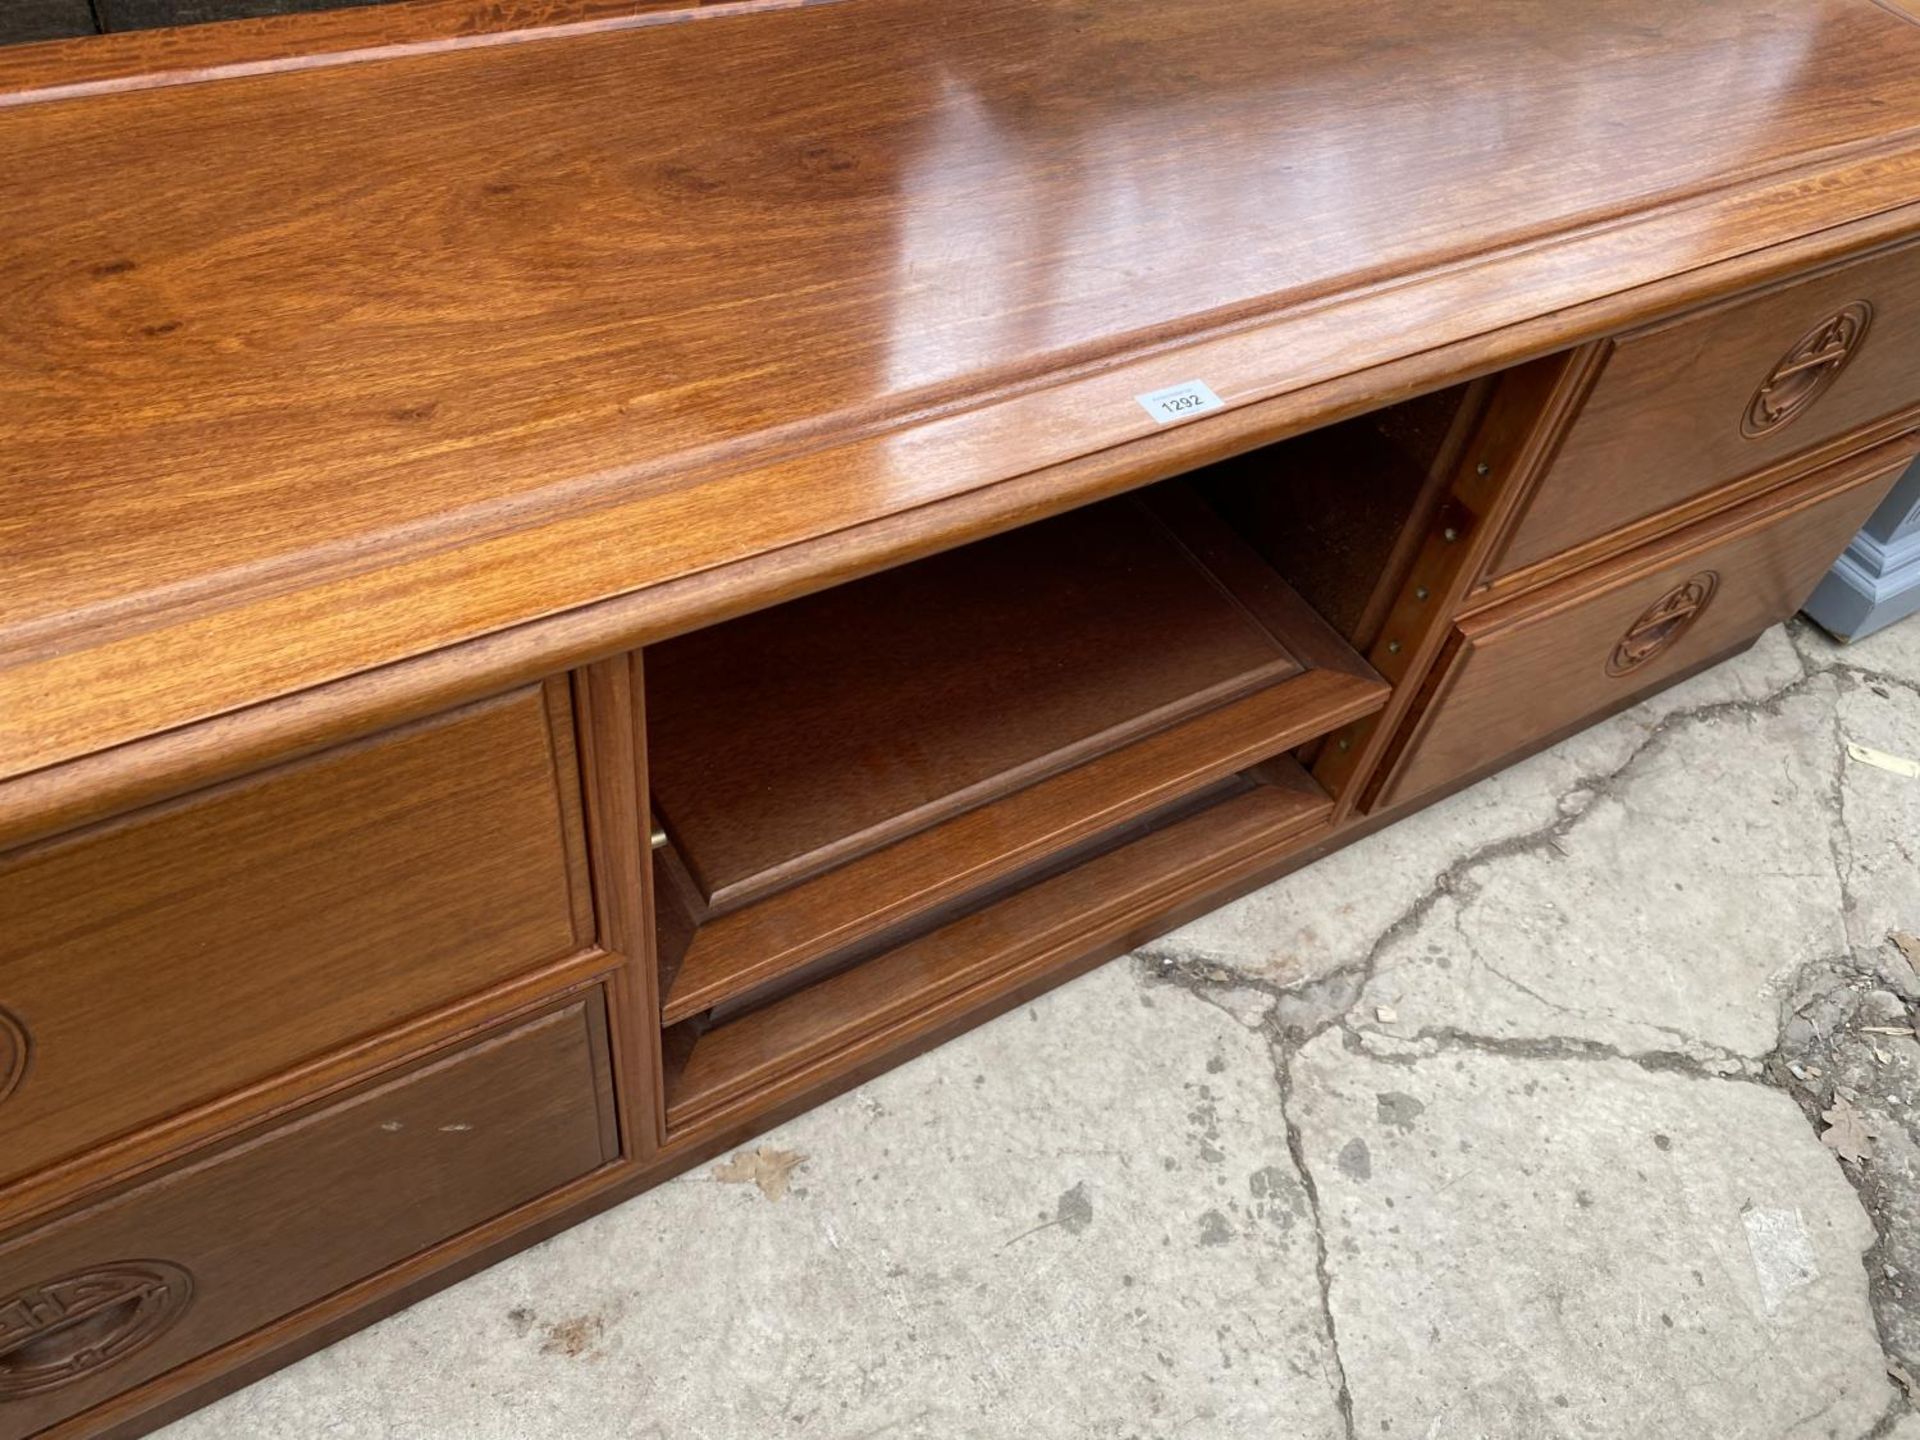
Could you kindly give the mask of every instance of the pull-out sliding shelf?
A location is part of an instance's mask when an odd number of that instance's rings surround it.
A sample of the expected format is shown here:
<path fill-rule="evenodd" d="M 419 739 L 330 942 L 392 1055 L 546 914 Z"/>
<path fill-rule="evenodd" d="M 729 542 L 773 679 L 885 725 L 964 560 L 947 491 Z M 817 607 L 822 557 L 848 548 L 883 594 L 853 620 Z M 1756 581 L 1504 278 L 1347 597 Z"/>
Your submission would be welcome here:
<path fill-rule="evenodd" d="M 1242 849 L 1267 857 L 1318 828 L 1333 805 L 1288 754 L 1383 705 L 1388 688 L 1281 578 L 1186 488 L 1174 486 L 1081 510 L 656 646 L 646 656 L 650 781 L 655 825 L 663 1025 L 670 1027 L 669 1120 L 675 1130 L 881 1029 L 917 1028 L 952 998 L 1047 969 L 1062 936 L 1124 931 L 1140 900 L 1211 880 Z"/>
<path fill-rule="evenodd" d="M 1075 960 L 1096 960 L 1152 938 L 1168 909 L 1259 869 L 1321 835 L 1332 803 L 1295 762 L 1283 759 L 1250 778 L 1240 793 L 1080 863 L 708 1031 L 691 1022 L 668 1032 L 667 1122 L 675 1137 L 737 1119 L 743 1102 L 759 1103 L 777 1088 L 794 1088 L 930 1034 L 998 996 L 1012 996 Z"/>

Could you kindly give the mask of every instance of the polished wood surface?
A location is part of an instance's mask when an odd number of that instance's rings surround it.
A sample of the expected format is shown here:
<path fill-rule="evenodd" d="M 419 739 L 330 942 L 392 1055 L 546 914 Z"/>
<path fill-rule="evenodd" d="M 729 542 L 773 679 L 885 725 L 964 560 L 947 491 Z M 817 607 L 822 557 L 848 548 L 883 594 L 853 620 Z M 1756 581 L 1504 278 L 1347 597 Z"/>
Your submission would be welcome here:
<path fill-rule="evenodd" d="M 609 980 L 609 1028 L 621 1082 L 616 1092 L 625 1152 L 639 1162 L 652 1160 L 664 1129 L 657 1022 L 661 990 L 655 942 L 655 868 L 646 859 L 650 827 L 646 797 L 645 704 L 641 655 L 630 653 L 612 657 L 574 675 L 580 752 L 585 781 L 590 860 L 599 950 L 624 962 Z"/>
<path fill-rule="evenodd" d="M 887 928 L 1006 880 L 1031 865 L 1262 760 L 1284 753 L 1382 704 L 1386 686 L 1339 670 L 1317 670 L 1293 683 L 1267 689 L 956 817 L 781 894 L 710 920 L 688 916 L 689 933 L 662 1007 L 663 1022 L 674 1024 Z"/>
<path fill-rule="evenodd" d="M 1528 513 L 1492 568 L 1499 576 L 1521 570 L 1811 447 L 1913 405 L 1920 392 L 1912 378 L 1920 373 L 1920 247 L 1905 247 L 1611 341 L 1604 367 Z M 1786 383 L 1803 385 L 1798 393 L 1774 385 L 1769 398 L 1792 407 L 1761 433 L 1749 433 L 1748 421 L 1770 376 L 1791 355 Z M 1795 356 L 1802 341 L 1828 337 L 1839 330 L 1808 355 Z M 1867 321 L 1851 332 L 1842 329 L 1858 310 Z"/>
<path fill-rule="evenodd" d="M 1522 598 L 1475 613 L 1462 622 L 1382 794 L 1382 805 L 1405 802 L 1616 705 L 1622 697 L 1646 692 L 1792 615 L 1910 460 L 1914 444 L 1903 440 L 1816 475 L 1787 497 L 1763 497 L 1698 528 Z"/>
<path fill-rule="evenodd" d="M 1403 574 L 1407 546 L 1444 488 L 1479 412 L 1481 386 L 1454 387 L 1301 437 L 1294 443 L 1262 448 L 1205 471 L 1207 495 L 1230 522 L 1333 627 L 1363 649 L 1372 645 Z"/>
<path fill-rule="evenodd" d="M 1143 507 L 1122 499 L 1069 514 L 659 645 L 647 652 L 650 773 L 655 815 L 716 912 L 740 904 L 1208 709 L 1299 674 L 1303 665 Z"/>
<path fill-rule="evenodd" d="M 696 10 L 607 0 L 419 0 L 419 4 L 0 52 L 0 133 L 12 204 L 0 218 L 0 1146 L 0 1297 L 35 1287 L 0 1328 L 0 1436 L 58 1413 L 52 1440 L 131 1436 L 622 1194 L 628 1194 L 1743 644 L 1793 606 L 1917 437 L 1913 245 L 1920 232 L 1920 24 L 1877 0 L 1663 8 L 1649 0 L 1317 7 L 1303 1 L 757 0 Z M 1164 427 L 1136 397 L 1193 380 L 1225 403 Z"/>
<path fill-rule="evenodd" d="M 0 1440 L 19 1440 L 460 1232 L 537 1198 L 611 1160 L 601 1115 L 609 1114 L 604 1036 L 596 998 L 574 1003 L 146 1185 L 0 1246 L 0 1312 L 21 1301 L 37 1326 L 0 1351 Z M 31 1301 L 69 1277 L 113 1279 L 129 1267 L 157 1268 L 164 1312 L 143 1336 L 123 1307 L 70 1308 L 67 1324 L 47 1323 L 53 1307 Z"/>
<path fill-rule="evenodd" d="M 184 1112 L 594 945 L 594 931 L 566 685 L 523 690 L 441 719 L 0 857 L 0 1001 L 32 1058 L 0 1103 L 0 1225 L 8 1219 L 7 1183 L 140 1127 L 169 1119 L 177 1143 Z M 234 1107 L 185 1126 L 233 1123 Z M 259 1093 L 251 1108 L 280 1102 L 278 1093 Z"/>
<path fill-rule="evenodd" d="M 681 22 L 689 12 L 715 0 L 382 0 L 314 13 L 265 14 L 213 24 L 117 31 L 91 38 L 85 46 L 24 44 L 0 47 L 0 107 L 243 76 L 359 63 L 416 50 L 464 48 L 515 42 L 525 31 L 618 29 Z M 723 0 L 738 9 L 784 8 L 817 0 Z M 73 0 L 81 19 L 72 36 L 93 28 L 88 0 Z M 56 8 L 66 0 L 31 0 Z"/>
<path fill-rule="evenodd" d="M 1512 368 L 1493 378 L 1481 404 L 1470 414 L 1464 443 L 1450 456 L 1437 504 L 1415 516 L 1395 548 L 1408 552 L 1366 657 L 1394 690 L 1380 712 L 1344 728 L 1312 761 L 1316 779 L 1337 796 L 1336 825 L 1368 806 L 1377 787 L 1379 763 L 1400 731 L 1427 674 L 1450 636 L 1450 624 L 1549 458 L 1555 442 L 1576 410 L 1600 347 L 1591 345 Z"/>
<path fill-rule="evenodd" d="M 1289 760 L 1275 767 L 1265 780 L 1209 809 L 1150 833 L 745 1016 L 693 1039 L 678 1067 L 669 1062 L 667 1111 L 670 1132 L 722 1124 L 731 1105 L 772 1103 L 830 1066 L 856 1066 L 864 1057 L 950 1019 L 952 1011 L 1124 937 L 1142 940 L 1141 921 L 1211 881 L 1226 884 L 1238 869 L 1269 861 L 1283 848 L 1300 845 L 1331 810 L 1331 801 Z"/>
<path fill-rule="evenodd" d="M 1920 164 L 1920 29 L 1867 0 L 1806 0 L 1765 13 L 1625 0 L 1574 9 L 1529 2 L 1325 8 L 1215 0 L 1179 8 L 979 2 L 932 28 L 909 0 L 843 0 L 799 9 L 579 34 L 15 107 L 0 117 L 19 201 L 0 220 L 1 281 L 18 297 L 0 332 L 8 597 L 0 635 L 0 773 L 17 773 L 429 650 L 912 512 L 925 525 L 995 482 L 1155 435 L 1134 394 L 1201 377 L 1237 408 L 1486 335 L 1909 203 Z M 859 564 L 865 540 L 794 557 L 811 584 Z M 1407 72 L 1470 74 L 1473 84 L 1406 86 Z M 1284 25 L 1288 45 L 1242 43 Z"/>

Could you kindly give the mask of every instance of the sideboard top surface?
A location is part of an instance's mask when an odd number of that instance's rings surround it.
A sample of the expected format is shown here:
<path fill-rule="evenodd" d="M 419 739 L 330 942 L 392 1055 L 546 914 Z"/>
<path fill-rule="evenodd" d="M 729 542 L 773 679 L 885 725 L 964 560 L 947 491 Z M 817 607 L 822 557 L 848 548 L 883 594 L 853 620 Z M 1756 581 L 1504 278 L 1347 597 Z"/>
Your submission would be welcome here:
<path fill-rule="evenodd" d="M 0 74 L 0 779 L 480 637 L 702 577 L 733 609 L 874 561 L 861 527 L 918 515 L 916 544 L 948 543 L 972 524 L 943 506 L 1137 442 L 1169 444 L 1135 395 L 1199 379 L 1237 411 L 1423 354 L 1458 352 L 1461 373 L 1558 340 L 1539 320 L 1910 206 L 1920 197 L 1920 25 L 1873 0 L 1792 0 L 1766 7 L 1642 0 L 1454 0 L 1326 6 L 1301 0 L 825 0 L 643 16 L 62 89 L 43 83 L 95 42 L 56 42 Z M 1021 494 L 1033 514 L 1117 483 L 1111 466 Z"/>

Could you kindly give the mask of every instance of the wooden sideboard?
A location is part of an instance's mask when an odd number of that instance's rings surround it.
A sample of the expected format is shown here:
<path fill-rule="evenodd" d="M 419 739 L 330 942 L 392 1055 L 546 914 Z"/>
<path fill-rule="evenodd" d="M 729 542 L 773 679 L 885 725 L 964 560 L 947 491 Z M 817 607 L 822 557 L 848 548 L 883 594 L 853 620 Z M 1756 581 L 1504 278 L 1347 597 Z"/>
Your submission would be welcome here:
<path fill-rule="evenodd" d="M 1774 7 L 1486 0 L 1325 7 L 1300 0 L 751 0 L 718 5 L 425 2 L 0 49 L 0 960 L 0 1440 L 143 1432 L 1744 647 L 1799 605 L 1920 447 L 1920 20 L 1891 0 L 1790 0 Z"/>

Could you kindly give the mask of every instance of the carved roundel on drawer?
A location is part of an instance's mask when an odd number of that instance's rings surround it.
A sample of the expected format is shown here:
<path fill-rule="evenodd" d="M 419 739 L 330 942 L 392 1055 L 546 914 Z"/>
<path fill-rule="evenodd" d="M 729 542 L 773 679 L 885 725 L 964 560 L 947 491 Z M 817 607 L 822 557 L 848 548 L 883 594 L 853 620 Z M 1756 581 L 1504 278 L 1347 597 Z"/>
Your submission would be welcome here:
<path fill-rule="evenodd" d="M 4 1102 L 25 1076 L 30 1054 L 30 1044 L 24 1025 L 4 1007 L 0 1007 L 0 1102 Z"/>
<path fill-rule="evenodd" d="M 1618 677 L 1632 673 L 1673 646 L 1711 603 L 1719 587 L 1719 575 L 1712 571 L 1703 571 L 1689 578 L 1666 593 L 1639 617 L 1615 645 L 1606 666 L 1608 674 Z"/>
<path fill-rule="evenodd" d="M 181 1317 L 192 1298 L 192 1279 L 184 1268 L 162 1261 L 130 1261 L 64 1276 L 0 1296 L 0 1404 L 55 1389 L 90 1376 L 154 1342 Z"/>
<path fill-rule="evenodd" d="M 1747 438 L 1759 438 L 1784 427 L 1806 411 L 1839 377 L 1859 351 L 1867 335 L 1873 315 L 1872 307 L 1865 301 L 1853 302 L 1820 322 L 1787 352 L 1768 374 L 1751 401 L 1740 427 Z"/>

